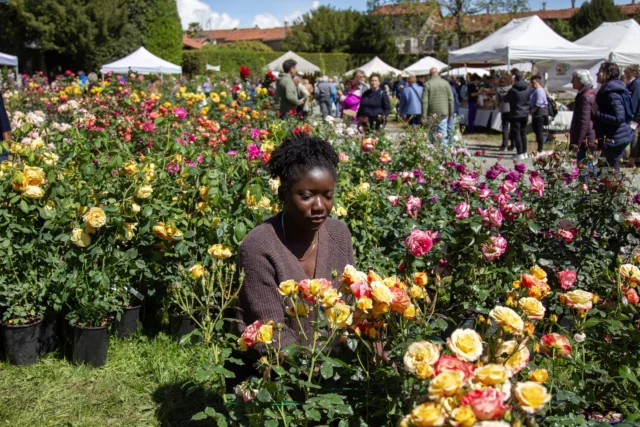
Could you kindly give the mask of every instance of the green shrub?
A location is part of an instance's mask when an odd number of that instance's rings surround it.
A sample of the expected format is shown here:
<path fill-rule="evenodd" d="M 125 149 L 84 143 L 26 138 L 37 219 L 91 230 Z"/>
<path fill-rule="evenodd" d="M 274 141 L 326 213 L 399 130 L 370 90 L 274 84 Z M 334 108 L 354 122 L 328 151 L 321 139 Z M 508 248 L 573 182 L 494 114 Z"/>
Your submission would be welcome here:
<path fill-rule="evenodd" d="M 194 51 L 184 51 L 182 56 L 183 72 L 184 74 L 192 76 L 193 75 L 201 75 L 206 73 L 207 56 L 205 51 L 196 50 Z"/>
<path fill-rule="evenodd" d="M 273 52 L 272 48 L 266 44 L 259 41 L 247 40 L 245 41 L 237 41 L 229 43 L 225 43 L 213 45 L 208 45 L 207 48 L 218 50 L 226 50 L 230 49 L 235 50 L 242 50 L 260 52 Z"/>

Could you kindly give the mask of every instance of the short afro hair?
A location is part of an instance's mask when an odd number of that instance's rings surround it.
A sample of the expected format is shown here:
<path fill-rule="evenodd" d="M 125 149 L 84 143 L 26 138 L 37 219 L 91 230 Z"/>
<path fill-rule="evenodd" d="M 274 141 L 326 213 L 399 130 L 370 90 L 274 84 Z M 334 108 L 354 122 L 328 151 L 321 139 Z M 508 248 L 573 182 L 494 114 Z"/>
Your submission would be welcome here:
<path fill-rule="evenodd" d="M 273 178 L 279 178 L 281 182 L 285 186 L 300 179 L 307 173 L 316 168 L 328 170 L 336 179 L 336 169 L 339 159 L 338 155 L 328 141 L 318 137 L 313 137 L 306 133 L 301 133 L 288 136 L 283 141 L 272 153 L 268 163 L 268 167 L 270 174 Z"/>

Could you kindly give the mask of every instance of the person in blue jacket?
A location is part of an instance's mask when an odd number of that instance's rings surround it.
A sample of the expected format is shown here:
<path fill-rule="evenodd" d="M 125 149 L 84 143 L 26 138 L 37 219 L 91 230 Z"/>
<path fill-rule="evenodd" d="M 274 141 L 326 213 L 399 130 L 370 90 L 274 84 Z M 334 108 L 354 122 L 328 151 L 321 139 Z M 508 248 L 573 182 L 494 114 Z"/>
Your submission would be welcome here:
<path fill-rule="evenodd" d="M 630 93 L 633 112 L 632 124 L 635 127 L 634 132 L 634 136 L 632 141 L 627 165 L 631 167 L 640 166 L 640 142 L 638 139 L 638 132 L 637 124 L 640 123 L 640 78 L 638 78 L 640 73 L 640 65 L 635 64 L 625 68 L 624 73 L 627 84 L 627 89 Z"/>
<path fill-rule="evenodd" d="M 422 117 L 422 104 L 421 100 L 422 98 L 423 88 L 418 84 L 415 76 L 409 76 L 406 81 L 407 85 L 404 89 L 399 89 L 398 95 L 402 100 L 400 111 L 401 116 L 406 116 L 408 119 L 408 124 L 414 126 L 420 125 Z"/>
<path fill-rule="evenodd" d="M 601 155 L 606 161 L 608 165 L 618 171 L 620 167 L 620 162 L 627 147 L 633 139 L 633 132 L 628 123 L 633 117 L 627 117 L 624 97 L 629 97 L 626 85 L 619 79 L 620 73 L 617 64 L 605 62 L 601 66 L 597 75 L 598 81 L 601 86 L 596 95 L 596 105 L 593 110 L 592 114 L 598 147 L 602 150 Z"/>

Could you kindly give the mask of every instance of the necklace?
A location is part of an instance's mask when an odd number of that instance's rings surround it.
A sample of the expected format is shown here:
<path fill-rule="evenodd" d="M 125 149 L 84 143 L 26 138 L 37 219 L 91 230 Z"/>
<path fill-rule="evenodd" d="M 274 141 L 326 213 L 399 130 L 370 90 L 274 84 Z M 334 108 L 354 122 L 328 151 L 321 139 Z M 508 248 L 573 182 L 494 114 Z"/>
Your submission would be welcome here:
<path fill-rule="evenodd" d="M 297 258 L 300 262 L 304 261 L 310 257 L 314 250 L 317 244 L 318 238 L 318 232 L 315 233 L 314 239 L 310 248 L 305 253 L 301 258 Z M 286 231 L 284 225 L 284 211 L 281 216 L 281 225 L 285 239 L 289 240 L 288 239 L 286 233 Z"/>

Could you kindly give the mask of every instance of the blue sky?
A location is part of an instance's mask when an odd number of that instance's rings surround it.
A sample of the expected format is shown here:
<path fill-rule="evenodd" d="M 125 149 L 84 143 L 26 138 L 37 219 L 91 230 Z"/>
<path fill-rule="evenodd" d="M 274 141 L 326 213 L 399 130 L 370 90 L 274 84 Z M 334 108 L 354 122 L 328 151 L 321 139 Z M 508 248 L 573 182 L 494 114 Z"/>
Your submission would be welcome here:
<path fill-rule="evenodd" d="M 290 23 L 297 17 L 320 5 L 331 5 L 341 9 L 351 8 L 359 10 L 366 10 L 366 0 L 336 0 L 332 1 L 324 0 L 227 0 L 223 1 L 213 0 L 177 0 L 179 12 L 185 29 L 189 22 L 200 22 L 204 29 L 217 29 L 253 27 L 257 25 L 262 28 L 266 28 L 284 25 L 285 20 Z M 568 8 L 572 5 L 570 0 L 546 0 L 547 9 L 557 9 Z M 542 6 L 542 0 L 529 0 L 530 10 L 539 10 Z M 616 0 L 615 4 L 628 4 L 632 0 Z M 585 0 L 576 0 L 578 6 Z"/>

